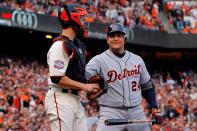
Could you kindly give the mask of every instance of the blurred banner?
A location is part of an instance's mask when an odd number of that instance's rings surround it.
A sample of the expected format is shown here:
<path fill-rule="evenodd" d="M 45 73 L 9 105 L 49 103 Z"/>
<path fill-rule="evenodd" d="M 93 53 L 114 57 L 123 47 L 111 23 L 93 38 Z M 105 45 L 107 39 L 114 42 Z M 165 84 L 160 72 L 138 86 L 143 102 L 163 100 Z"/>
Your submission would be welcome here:
<path fill-rule="evenodd" d="M 8 8 L 2 8 L 1 6 L 0 11 L 0 25 L 7 26 L 22 28 L 26 29 L 30 29 L 38 31 L 54 33 L 60 33 L 61 29 L 61 27 L 58 22 L 58 19 L 55 17 L 54 17 L 47 15 L 43 15 L 30 12 L 22 10 L 12 10 Z"/>
<path fill-rule="evenodd" d="M 1 26 L 5 26 L 19 28 L 44 32 L 53 33 L 57 33 L 57 34 L 61 33 L 61 26 L 57 18 L 49 15 L 43 15 L 30 12 L 22 10 L 14 10 L 7 8 L 0 7 L 0 24 Z M 191 34 L 172 34 L 164 33 L 157 31 L 150 31 L 137 28 L 131 29 L 127 28 L 127 43 L 141 45 L 152 46 L 170 48 L 197 48 L 197 35 Z M 89 38 L 98 39 L 105 39 L 106 35 L 105 36 L 105 31 L 108 25 L 100 23 L 101 22 L 95 21 L 89 24 Z"/>

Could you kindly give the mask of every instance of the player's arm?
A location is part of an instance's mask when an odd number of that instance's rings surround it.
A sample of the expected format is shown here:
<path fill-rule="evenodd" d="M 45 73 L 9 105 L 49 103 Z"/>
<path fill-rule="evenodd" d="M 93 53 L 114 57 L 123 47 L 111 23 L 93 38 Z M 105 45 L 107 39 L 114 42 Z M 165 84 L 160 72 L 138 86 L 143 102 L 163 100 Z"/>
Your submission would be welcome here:
<path fill-rule="evenodd" d="M 144 84 L 141 84 L 141 89 L 142 95 L 146 100 L 149 105 L 151 114 L 153 119 L 155 119 L 155 122 L 152 124 L 160 124 L 158 125 L 162 124 L 162 117 L 158 108 L 157 99 L 156 101 L 156 96 L 155 87 L 152 81 L 150 80 Z"/>
<path fill-rule="evenodd" d="M 61 77 L 61 78 L 58 83 L 58 85 L 62 85 L 60 86 L 65 87 L 68 89 L 76 89 L 86 91 L 88 85 L 77 81 L 73 80 L 66 76 L 65 76 Z M 94 87 L 97 88 L 97 86 Z"/>
<path fill-rule="evenodd" d="M 85 69 L 86 73 L 85 75 L 87 80 L 88 80 L 93 76 L 100 75 L 101 69 L 100 68 L 99 59 L 98 61 L 99 57 L 98 59 L 99 56 L 96 56 L 92 58 L 87 64 Z"/>
<path fill-rule="evenodd" d="M 150 108 L 158 108 L 157 100 L 156 99 L 156 95 L 155 88 L 151 80 L 151 78 L 144 62 L 142 58 L 140 58 L 141 60 L 141 68 L 140 83 L 142 95 L 146 100 L 149 105 Z"/>
<path fill-rule="evenodd" d="M 152 118 L 156 121 L 152 124 L 161 124 L 162 122 L 162 117 L 159 112 L 158 107 L 159 109 L 156 97 L 155 87 L 153 83 L 145 65 L 144 61 L 142 59 L 142 65 L 141 63 L 142 68 L 140 83 L 142 95 L 146 100 L 149 105 L 151 114 L 152 114 Z"/>
<path fill-rule="evenodd" d="M 51 81 L 56 84 L 60 85 L 62 88 L 69 89 L 75 89 L 88 92 L 91 92 L 93 88 L 96 89 L 100 88 L 99 87 L 99 85 L 97 84 L 85 84 L 71 79 L 67 76 L 57 76 L 55 77 L 51 77 Z"/>
<path fill-rule="evenodd" d="M 156 96 L 155 87 L 152 81 L 150 80 L 144 84 L 139 85 L 141 86 L 142 97 L 143 96 L 144 97 L 149 105 L 150 109 L 153 108 L 159 109 L 158 108 L 158 104 L 157 103 Z"/>
<path fill-rule="evenodd" d="M 72 55 L 74 54 L 70 47 L 65 48 L 65 43 L 59 41 L 55 43 L 54 42 L 53 48 L 50 49 L 48 54 L 48 58 L 49 72 L 50 78 L 52 83 L 60 85 L 62 88 L 71 89 L 86 90 L 91 89 L 87 87 L 89 86 L 89 85 L 70 79 L 67 75 L 66 77 L 65 73 L 68 66 L 68 64 L 70 60 L 73 56 Z"/>

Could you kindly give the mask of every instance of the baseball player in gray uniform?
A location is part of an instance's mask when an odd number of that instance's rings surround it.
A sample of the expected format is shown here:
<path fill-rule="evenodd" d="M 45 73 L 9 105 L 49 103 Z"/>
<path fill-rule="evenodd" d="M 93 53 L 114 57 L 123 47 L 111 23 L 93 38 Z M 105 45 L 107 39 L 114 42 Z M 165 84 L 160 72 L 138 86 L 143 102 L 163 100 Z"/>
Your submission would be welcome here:
<path fill-rule="evenodd" d="M 62 34 L 55 39 L 53 44 L 49 50 L 47 56 L 47 60 L 49 68 L 49 77 L 48 81 L 49 89 L 46 95 L 45 100 L 45 106 L 46 112 L 49 117 L 51 129 L 53 131 L 87 131 L 87 124 L 85 115 L 84 110 L 77 95 L 78 91 L 82 91 L 91 92 L 95 89 L 99 88 L 99 84 L 86 84 L 85 73 L 85 49 L 84 45 L 78 38 L 87 37 L 87 30 L 84 25 L 83 20 L 87 17 L 87 13 L 85 9 L 79 5 L 71 4 L 67 4 L 62 7 L 58 13 L 58 17 L 62 25 L 63 29 Z"/>
<path fill-rule="evenodd" d="M 106 126 L 103 122 L 107 119 L 123 119 L 142 120 L 146 120 L 145 115 L 141 106 L 142 96 L 146 99 L 153 114 L 154 119 L 156 120 L 156 124 L 161 124 L 161 117 L 157 112 L 158 107 L 156 99 L 155 91 L 153 83 L 151 82 L 151 78 L 147 70 L 143 59 L 139 56 L 128 51 L 124 49 L 126 32 L 122 24 L 118 23 L 114 23 L 109 26 L 107 30 L 107 42 L 109 46 L 109 49 L 102 53 L 94 57 L 90 60 L 86 66 L 86 75 L 87 79 L 91 78 L 92 76 L 99 75 L 103 77 L 105 81 L 105 87 L 107 87 L 107 92 L 98 98 L 99 103 L 100 107 L 100 114 L 99 119 L 97 123 L 97 131 L 121 131 L 126 129 L 130 131 L 149 131 L 150 127 L 148 123 L 145 123 L 116 126 Z"/>

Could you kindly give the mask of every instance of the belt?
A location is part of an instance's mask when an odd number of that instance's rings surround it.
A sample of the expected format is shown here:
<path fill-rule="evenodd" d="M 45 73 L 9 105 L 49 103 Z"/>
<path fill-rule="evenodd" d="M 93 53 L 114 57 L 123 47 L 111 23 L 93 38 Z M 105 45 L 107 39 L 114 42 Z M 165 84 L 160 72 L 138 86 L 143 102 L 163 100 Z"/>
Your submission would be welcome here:
<path fill-rule="evenodd" d="M 105 105 L 100 104 L 100 106 L 107 107 L 114 108 L 122 110 L 126 110 L 134 108 L 138 106 L 140 105 L 137 105 L 129 107 L 121 106 L 123 107 L 117 107 Z"/>
<path fill-rule="evenodd" d="M 74 90 L 62 89 L 62 93 L 70 93 L 76 95 L 78 95 L 78 90 Z"/>
<path fill-rule="evenodd" d="M 74 90 L 62 89 L 57 87 L 49 87 L 50 90 L 53 88 L 57 91 L 61 91 L 63 93 L 70 93 L 76 95 L 78 95 L 78 90 Z"/>

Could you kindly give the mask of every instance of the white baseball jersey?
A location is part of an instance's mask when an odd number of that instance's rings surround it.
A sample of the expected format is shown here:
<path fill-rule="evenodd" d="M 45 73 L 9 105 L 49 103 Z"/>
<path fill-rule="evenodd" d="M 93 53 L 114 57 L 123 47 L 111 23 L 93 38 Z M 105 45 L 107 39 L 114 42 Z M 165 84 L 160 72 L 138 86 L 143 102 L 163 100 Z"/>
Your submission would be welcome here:
<path fill-rule="evenodd" d="M 88 63 L 86 67 L 86 75 L 87 79 L 95 75 L 99 75 L 103 77 L 105 81 L 105 85 L 108 89 L 106 93 L 99 98 L 98 98 L 100 106 L 101 105 L 103 105 L 111 107 L 134 107 L 140 104 L 142 99 L 141 93 L 140 84 L 144 84 L 150 80 L 150 76 L 146 68 L 145 64 L 143 60 L 140 56 L 134 54 L 128 51 L 125 51 L 125 55 L 121 58 L 117 56 L 108 49 L 108 50 L 99 55 L 96 56 L 91 59 Z"/>
<path fill-rule="evenodd" d="M 48 52 L 47 57 L 47 61 L 49 68 L 49 76 L 48 80 L 49 86 L 53 86 L 58 87 L 60 86 L 56 84 L 51 82 L 50 76 L 65 76 L 65 73 L 68 66 L 69 60 L 69 58 L 65 51 L 63 47 L 64 42 L 62 41 L 56 41 L 51 47 Z"/>
<path fill-rule="evenodd" d="M 62 86 L 61 88 L 59 84 L 52 83 L 50 77 L 65 76 L 65 73 L 68 68 L 69 60 L 73 58 L 73 54 L 69 55 L 67 54 L 67 50 L 64 46 L 64 42 L 61 40 L 57 40 L 59 41 L 54 42 L 50 49 L 49 50 L 47 56 L 47 60 L 49 67 L 49 77 L 48 79 L 49 89 L 46 95 L 45 100 L 45 110 L 49 117 L 51 129 L 53 131 L 57 130 L 60 131 L 76 131 L 80 130 L 87 131 L 87 124 L 83 106 L 81 105 L 79 97 L 70 93 L 66 93 L 62 91 Z"/>

